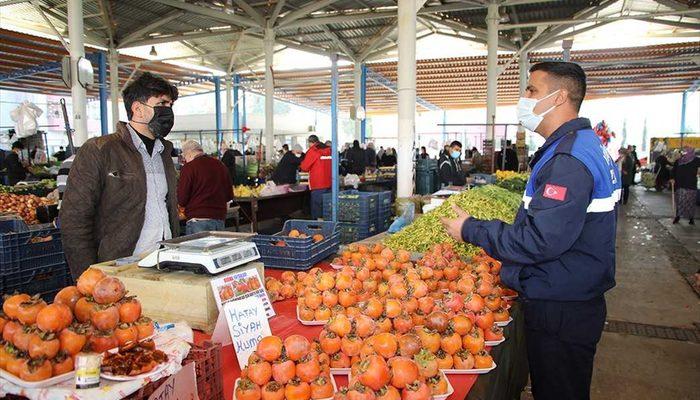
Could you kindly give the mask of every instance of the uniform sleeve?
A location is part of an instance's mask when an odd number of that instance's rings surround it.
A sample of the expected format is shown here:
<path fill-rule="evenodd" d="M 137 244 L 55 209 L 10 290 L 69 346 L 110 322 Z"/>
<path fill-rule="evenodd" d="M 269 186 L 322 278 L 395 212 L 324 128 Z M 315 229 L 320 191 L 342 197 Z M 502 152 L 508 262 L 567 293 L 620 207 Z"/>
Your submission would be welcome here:
<path fill-rule="evenodd" d="M 439 172 L 440 182 L 446 185 L 451 185 L 452 183 L 452 173 L 450 165 L 451 164 L 447 161 L 442 161 L 441 159 L 440 163 Z"/>
<path fill-rule="evenodd" d="M 466 221 L 462 228 L 462 237 L 464 241 L 481 247 L 490 255 L 499 260 L 513 264 L 524 265 L 536 264 L 555 259 L 568 250 L 579 236 L 584 224 L 593 189 L 593 179 L 589 171 L 580 161 L 569 155 L 561 154 L 556 156 L 546 164 L 538 174 L 534 193 L 528 207 L 526 217 L 512 225 L 497 220 L 483 221 L 472 218 Z"/>

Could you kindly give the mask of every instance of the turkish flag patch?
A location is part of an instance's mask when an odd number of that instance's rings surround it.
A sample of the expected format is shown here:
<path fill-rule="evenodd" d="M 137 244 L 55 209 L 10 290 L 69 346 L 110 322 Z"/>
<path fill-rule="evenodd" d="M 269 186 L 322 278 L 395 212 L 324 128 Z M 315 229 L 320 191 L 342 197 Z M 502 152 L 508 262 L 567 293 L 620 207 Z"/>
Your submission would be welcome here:
<path fill-rule="evenodd" d="M 564 201 L 566 197 L 567 188 L 566 187 L 550 184 L 546 184 L 545 189 L 544 187 L 543 197 L 559 201 Z"/>

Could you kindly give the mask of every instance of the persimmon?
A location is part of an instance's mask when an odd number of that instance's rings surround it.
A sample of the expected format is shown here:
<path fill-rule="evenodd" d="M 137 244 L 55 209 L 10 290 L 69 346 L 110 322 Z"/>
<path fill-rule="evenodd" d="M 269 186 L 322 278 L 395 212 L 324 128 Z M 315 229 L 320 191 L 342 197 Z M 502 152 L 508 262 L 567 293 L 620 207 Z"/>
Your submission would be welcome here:
<path fill-rule="evenodd" d="M 338 304 L 338 296 L 337 291 L 333 290 L 326 290 L 322 292 L 322 297 L 323 305 L 324 303 L 327 307 L 331 308 L 337 304 Z"/>
<path fill-rule="evenodd" d="M 352 324 L 349 318 L 346 315 L 340 314 L 332 318 L 328 323 L 327 329 L 334 333 L 342 338 L 343 337 L 349 334 L 349 333 L 352 328 Z"/>
<path fill-rule="evenodd" d="M 24 355 L 15 349 L 9 356 L 5 367 L 6 371 L 20 378 L 21 371 L 25 366 L 29 359 Z"/>
<path fill-rule="evenodd" d="M 297 378 L 295 378 L 286 385 L 285 390 L 285 400 L 309 400 L 311 397 L 311 388 L 309 384 Z"/>
<path fill-rule="evenodd" d="M 433 297 L 429 296 L 425 296 L 418 299 L 418 309 L 427 315 L 431 313 L 433 310 L 435 304 L 435 300 Z"/>
<path fill-rule="evenodd" d="M 297 361 L 301 359 L 307 355 L 311 350 L 311 345 L 309 341 L 306 337 L 296 334 L 286 337 L 283 343 L 285 348 L 288 358 L 293 361 Z"/>
<path fill-rule="evenodd" d="M 358 381 L 353 384 L 349 389 L 347 395 L 347 400 L 376 400 L 376 395 L 372 389 L 364 385 Z"/>
<path fill-rule="evenodd" d="M 355 305 L 357 302 L 357 296 L 352 290 L 348 289 L 340 291 L 339 290 L 338 297 L 338 301 L 340 305 L 347 308 L 348 307 Z"/>
<path fill-rule="evenodd" d="M 357 335 L 362 338 L 366 338 L 374 334 L 377 328 L 376 322 L 370 317 L 362 314 L 355 317 L 353 322 Z"/>
<path fill-rule="evenodd" d="M 458 314 L 452 317 L 450 322 L 450 326 L 454 332 L 461 336 L 466 335 L 472 328 L 472 323 L 470 319 L 463 314 Z"/>
<path fill-rule="evenodd" d="M 282 355 L 282 351 L 283 343 L 279 337 L 275 336 L 267 336 L 260 341 L 257 346 L 256 352 L 263 360 L 271 362 L 277 359 Z"/>
<path fill-rule="evenodd" d="M 57 356 L 51 361 L 52 369 L 52 376 L 58 376 L 70 372 L 74 370 L 74 361 L 72 356 L 67 354 L 63 352 L 59 352 Z"/>
<path fill-rule="evenodd" d="M 479 294 L 475 293 L 471 293 L 464 299 L 465 306 L 468 310 L 474 312 L 478 312 L 482 310 L 485 306 L 484 300 Z"/>
<path fill-rule="evenodd" d="M 326 306 L 325 304 L 321 304 L 318 309 L 317 308 L 314 312 L 314 320 L 319 321 L 327 321 L 331 318 L 332 314 L 331 309 Z"/>
<path fill-rule="evenodd" d="M 484 330 L 484 337 L 485 341 L 499 341 L 503 339 L 504 337 L 502 328 L 496 325 L 492 325 L 491 329 Z"/>
<path fill-rule="evenodd" d="M 93 312 L 97 306 L 97 304 L 91 301 L 86 297 L 81 297 L 76 303 L 74 309 L 74 314 L 76 319 L 80 322 L 89 322 Z"/>
<path fill-rule="evenodd" d="M 450 355 L 454 354 L 462 348 L 462 337 L 455 332 L 450 333 L 446 332 L 441 339 L 441 349 L 445 352 Z"/>
<path fill-rule="evenodd" d="M 138 329 L 132 324 L 124 323 L 120 323 L 114 331 L 116 337 L 120 347 L 122 347 L 130 343 L 134 343 L 138 341 Z"/>
<path fill-rule="evenodd" d="M 36 382 L 45 380 L 51 378 L 52 374 L 52 366 L 49 360 L 41 359 L 35 360 L 29 360 L 22 365 L 19 376 L 22 380 L 32 382 Z"/>
<path fill-rule="evenodd" d="M 321 375 L 310 384 L 311 392 L 311 399 L 320 399 L 329 398 L 333 396 L 334 389 L 329 376 L 325 376 Z"/>
<path fill-rule="evenodd" d="M 142 307 L 140 301 L 133 296 L 128 296 L 130 297 L 125 297 L 119 302 L 118 307 L 120 322 L 123 323 L 133 323 L 137 321 L 141 316 L 142 311 Z"/>
<path fill-rule="evenodd" d="M 341 338 L 333 332 L 323 329 L 319 335 L 320 346 L 324 353 L 330 354 L 334 354 L 341 350 Z"/>
<path fill-rule="evenodd" d="M 452 369 L 453 363 L 453 357 L 442 349 L 435 353 L 436 359 L 438 363 L 438 368 L 441 370 L 448 369 Z"/>
<path fill-rule="evenodd" d="M 358 363 L 359 367 L 357 378 L 362 384 L 369 387 L 374 390 L 378 390 L 389 382 L 391 378 L 391 371 L 384 358 L 378 355 L 372 355 Z"/>
<path fill-rule="evenodd" d="M 316 379 L 320 374 L 320 364 L 317 357 L 315 353 L 307 354 L 307 355 L 299 360 L 296 366 L 296 376 L 305 382 L 309 383 Z"/>
<path fill-rule="evenodd" d="M 48 305 L 41 298 L 34 296 L 30 300 L 20 303 L 17 309 L 17 318 L 22 324 L 27 325 L 31 325 L 36 322 L 37 314 Z"/>
<path fill-rule="evenodd" d="M 263 360 L 247 365 L 248 371 L 248 378 L 258 386 L 262 386 L 269 382 L 272 376 L 272 365 L 268 362 Z"/>
<path fill-rule="evenodd" d="M 413 329 L 413 320 L 406 312 L 402 312 L 400 315 L 393 319 L 393 327 L 397 334 L 402 334 L 407 332 Z"/>
<path fill-rule="evenodd" d="M 77 289 L 85 296 L 92 296 L 96 284 L 102 279 L 106 276 L 103 271 L 95 268 L 89 268 L 82 273 L 79 277 L 77 281 Z"/>
<path fill-rule="evenodd" d="M 281 384 L 275 381 L 269 381 L 261 390 L 261 400 L 284 400 L 284 385 Z M 237 395 L 237 400 L 239 399 L 238 394 Z"/>
<path fill-rule="evenodd" d="M 94 352 L 98 353 L 102 353 L 108 350 L 115 348 L 119 346 L 118 340 L 114 334 L 114 332 L 110 330 L 111 331 L 97 331 L 92 334 L 88 339 L 87 347 Z"/>
<path fill-rule="evenodd" d="M 466 350 L 461 350 L 452 356 L 453 358 L 453 365 L 455 369 L 459 369 L 464 370 L 472 369 L 474 366 L 474 357 L 470 351 Z"/>
<path fill-rule="evenodd" d="M 56 356 L 60 349 L 60 342 L 54 333 L 41 332 L 30 337 L 28 348 L 28 353 L 32 359 L 43 357 L 49 359 L 50 359 Z"/>
<path fill-rule="evenodd" d="M 246 378 L 239 380 L 235 390 L 235 396 L 237 400 L 257 400 L 261 399 L 261 392 L 260 387 L 249 379 Z"/>
<path fill-rule="evenodd" d="M 36 323 L 38 328 L 45 332 L 58 332 L 64 329 L 72 323 L 73 316 L 69 306 L 61 303 L 54 303 L 47 306 L 38 313 L 36 317 Z"/>
<path fill-rule="evenodd" d="M 422 346 L 421 340 L 416 334 L 412 333 L 407 333 L 400 336 L 398 340 L 399 346 L 399 352 L 401 356 L 407 357 L 411 357 L 419 352 Z"/>
<path fill-rule="evenodd" d="M 389 318 L 380 317 L 377 321 L 377 327 L 376 331 L 382 333 L 386 333 L 391 332 L 392 328 L 393 330 L 393 325 L 391 319 Z"/>
<path fill-rule="evenodd" d="M 72 356 L 74 356 L 80 352 L 87 342 L 88 337 L 87 337 L 89 325 L 85 324 L 74 324 L 62 330 L 59 334 L 59 339 L 61 346 L 61 350 Z"/>
<path fill-rule="evenodd" d="M 139 341 L 151 336 L 154 334 L 154 325 L 152 320 L 148 317 L 142 316 L 134 324 L 138 331 L 138 339 Z"/>
<path fill-rule="evenodd" d="M 483 350 L 484 346 L 484 338 L 479 335 L 477 331 L 474 328 L 471 332 L 463 337 L 463 348 L 468 351 L 472 354 L 476 354 Z"/>
<path fill-rule="evenodd" d="M 20 329 L 13 334 L 12 342 L 16 348 L 23 352 L 27 352 L 31 338 L 36 335 L 36 330 L 34 327 L 25 325 Z"/>
<path fill-rule="evenodd" d="M 118 308 L 114 305 L 97 305 L 94 309 L 91 315 L 90 320 L 97 330 L 112 330 L 116 328 L 119 322 L 119 315 Z"/>
<path fill-rule="evenodd" d="M 432 396 L 434 396 L 447 394 L 448 390 L 448 384 L 444 374 L 439 374 L 434 377 L 430 378 L 426 380 L 426 384 L 430 387 Z"/>
<path fill-rule="evenodd" d="M 358 337 L 354 335 L 347 335 L 341 339 L 341 351 L 350 357 L 354 356 L 359 355 L 362 345 L 362 340 Z"/>
<path fill-rule="evenodd" d="M 348 368 L 351 366 L 351 362 L 350 357 L 341 351 L 335 353 L 330 356 L 330 368 Z"/>
<path fill-rule="evenodd" d="M 476 314 L 476 320 L 475 322 L 477 326 L 485 330 L 489 330 L 494 325 L 495 321 L 494 315 L 491 311 L 487 309 L 483 309 L 482 311 Z"/>
<path fill-rule="evenodd" d="M 13 338 L 16 332 L 22 330 L 22 325 L 15 321 L 10 320 L 6 322 L 2 332 L 2 339 L 6 342 L 11 343 L 13 342 Z"/>
<path fill-rule="evenodd" d="M 315 311 L 308 307 L 304 305 L 302 306 L 300 305 L 298 309 L 299 317 L 301 320 L 306 321 L 310 321 L 314 320 L 315 316 Z"/>
<path fill-rule="evenodd" d="M 377 391 L 376 396 L 376 400 L 401 400 L 401 395 L 397 388 L 391 385 L 388 385 L 381 388 Z"/>
<path fill-rule="evenodd" d="M 488 353 L 482 350 L 480 352 L 474 355 L 474 368 L 479 369 L 483 369 L 492 367 L 493 363 L 493 359 Z"/>
<path fill-rule="evenodd" d="M 496 322 L 507 322 L 510 317 L 508 310 L 504 309 L 505 308 L 501 308 L 493 312 L 494 320 Z"/>
<path fill-rule="evenodd" d="M 396 299 L 386 299 L 384 306 L 385 307 L 384 312 L 387 318 L 395 318 L 401 314 L 402 310 L 401 302 Z"/>
<path fill-rule="evenodd" d="M 388 333 L 380 333 L 373 336 L 373 347 L 376 352 L 380 355 L 386 359 L 389 359 L 395 355 L 398 349 L 398 341 L 395 335 Z"/>
<path fill-rule="evenodd" d="M 441 311 L 434 311 L 428 315 L 427 314 L 426 321 L 426 327 L 439 333 L 443 333 L 448 327 L 449 322 L 449 318 L 447 314 Z"/>
<path fill-rule="evenodd" d="M 272 363 L 272 376 L 273 380 L 283 385 L 290 381 L 296 374 L 296 366 L 294 362 L 288 359 L 278 359 Z"/>
<path fill-rule="evenodd" d="M 76 286 L 67 286 L 62 289 L 58 292 L 54 298 L 54 303 L 58 303 L 63 304 L 69 307 L 72 313 L 74 311 L 75 305 L 79 299 L 84 296 L 78 291 Z"/>
<path fill-rule="evenodd" d="M 406 387 L 402 392 L 402 400 L 428 400 L 432 398 L 431 388 L 424 382 L 418 380 L 406 386 Z"/>
<path fill-rule="evenodd" d="M 422 349 L 419 353 L 414 356 L 414 360 L 418 367 L 421 377 L 428 378 L 434 376 L 438 373 L 438 364 L 436 356 L 432 353 L 426 350 L 427 349 Z"/>
<path fill-rule="evenodd" d="M 18 314 L 17 312 L 20 304 L 31 300 L 31 297 L 27 294 L 13 294 L 15 295 L 6 296 L 4 297 L 3 310 L 4 314 L 8 316 L 11 319 L 18 319 Z"/>

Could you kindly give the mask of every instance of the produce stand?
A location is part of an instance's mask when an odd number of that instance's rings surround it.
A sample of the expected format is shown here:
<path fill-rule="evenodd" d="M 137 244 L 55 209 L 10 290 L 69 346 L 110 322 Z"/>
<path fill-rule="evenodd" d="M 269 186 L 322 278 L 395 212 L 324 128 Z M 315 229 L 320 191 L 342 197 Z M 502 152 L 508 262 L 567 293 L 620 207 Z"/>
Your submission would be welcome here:
<path fill-rule="evenodd" d="M 471 399 L 475 400 L 520 399 L 520 393 L 527 382 L 528 372 L 524 339 L 524 319 L 518 303 L 514 302 L 510 312 L 513 320 L 505 329 L 506 341 L 490 351 L 498 368 L 485 375 L 448 375 L 448 379 L 456 391 L 447 399 L 452 400 Z M 297 320 L 296 311 L 296 298 L 272 303 L 277 315 L 269 320 L 271 329 L 273 334 L 283 338 L 293 334 L 300 334 L 311 340 L 317 337 L 323 326 L 304 326 Z M 232 400 L 235 380 L 240 377 L 241 372 L 232 346 L 222 347 L 221 355 L 224 393 L 226 400 Z M 279 278 L 284 270 L 265 268 L 265 276 Z M 195 331 L 195 344 L 211 339 L 209 335 L 199 331 Z M 334 375 L 338 387 L 347 385 L 347 377 L 343 375 Z M 329 263 L 324 262 L 317 265 L 324 270 L 332 270 Z"/>
<path fill-rule="evenodd" d="M 303 210 L 309 202 L 309 191 L 293 191 L 283 194 L 261 197 L 238 197 L 234 198 L 234 204 L 240 207 L 240 213 L 243 221 L 251 223 L 252 232 L 258 232 L 258 221 L 279 217 L 286 217 L 296 211 Z"/>

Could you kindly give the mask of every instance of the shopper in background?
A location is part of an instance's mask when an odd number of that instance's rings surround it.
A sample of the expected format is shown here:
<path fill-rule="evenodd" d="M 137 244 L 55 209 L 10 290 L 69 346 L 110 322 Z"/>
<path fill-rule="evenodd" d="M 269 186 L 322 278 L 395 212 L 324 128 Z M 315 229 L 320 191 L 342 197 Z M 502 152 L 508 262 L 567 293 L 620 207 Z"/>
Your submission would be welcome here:
<path fill-rule="evenodd" d="M 653 172 L 656 174 L 655 181 L 655 189 L 658 191 L 662 191 L 667 185 L 670 179 L 670 174 L 672 166 L 664 152 L 656 155 L 655 159 Z"/>
<path fill-rule="evenodd" d="M 385 153 L 386 152 L 382 145 L 376 155 L 377 161 L 376 159 L 377 166 L 381 166 L 381 159 Z"/>
<path fill-rule="evenodd" d="M 184 207 L 187 220 L 185 233 L 189 235 L 206 231 L 219 231 L 224 229 L 228 204 L 233 198 L 233 192 L 230 185 L 231 180 L 226 166 L 220 161 L 205 154 L 200 144 L 193 140 L 189 140 L 182 144 L 182 152 L 185 162 L 181 170 L 177 191 L 178 202 L 180 206 Z"/>
<path fill-rule="evenodd" d="M 482 156 L 476 147 L 473 147 L 471 151 L 471 164 L 474 169 L 474 170 L 479 171 L 481 167 L 482 160 Z"/>
<path fill-rule="evenodd" d="M 376 168 L 377 164 L 377 154 L 374 148 L 374 144 L 372 142 L 368 142 L 365 151 L 366 166 L 372 168 Z"/>
<path fill-rule="evenodd" d="M 396 155 L 395 150 L 394 148 L 387 148 L 383 155 L 381 157 L 380 165 L 384 167 L 388 167 L 395 166 L 397 163 L 397 159 Z"/>
<path fill-rule="evenodd" d="M 316 135 L 310 135 L 308 141 L 308 150 L 299 168 L 305 172 L 309 172 L 309 185 L 311 201 L 311 215 L 312 219 L 317 219 L 323 217 L 323 194 L 329 191 L 331 184 L 331 176 L 332 162 L 331 147 L 321 143 Z"/>
<path fill-rule="evenodd" d="M 14 186 L 19 182 L 25 180 L 28 172 L 27 167 L 27 163 L 21 159 L 21 154 L 25 147 L 20 141 L 17 141 L 12 144 L 11 152 L 5 157 L 5 166 L 7 170 L 8 182 L 9 186 Z"/>
<path fill-rule="evenodd" d="M 428 159 L 430 158 L 427 152 L 427 150 L 425 146 L 421 146 L 420 151 L 421 151 L 419 156 L 421 160 L 422 159 Z"/>
<path fill-rule="evenodd" d="M 514 147 L 511 142 L 512 141 L 507 141 L 506 150 L 505 148 L 505 153 L 506 161 L 505 170 L 509 171 L 513 171 L 518 172 L 518 160 L 517 153 Z"/>
<path fill-rule="evenodd" d="M 364 175 L 366 167 L 366 156 L 365 151 L 361 148 L 358 140 L 354 140 L 352 147 L 347 150 L 346 154 L 346 158 L 349 163 L 349 173 L 354 174 L 360 176 Z"/>
<path fill-rule="evenodd" d="M 670 182 L 675 188 L 676 214 L 673 223 L 677 224 L 681 218 L 689 218 L 689 224 L 694 225 L 694 219 L 697 197 L 697 189 L 698 169 L 700 166 L 700 158 L 696 157 L 694 148 L 688 146 L 683 149 L 682 156 L 674 164 L 672 174 L 672 179 Z"/>
<path fill-rule="evenodd" d="M 173 144 L 165 139 L 174 124 L 172 105 L 178 98 L 178 89 L 162 77 L 146 72 L 128 85 L 122 94 L 129 122 L 118 122 L 116 133 L 91 139 L 83 144 L 72 165 L 67 181 L 67 186 L 59 216 L 64 251 L 74 279 L 91 265 L 100 262 L 150 252 L 158 248 L 158 242 L 178 236 L 179 224 L 177 204 L 177 179 L 171 155 Z"/>
<path fill-rule="evenodd" d="M 631 148 L 628 148 L 628 150 L 625 150 L 621 163 L 622 195 L 622 201 L 623 205 L 627 204 L 629 197 L 630 190 L 630 186 L 634 184 L 634 180 L 636 171 L 635 162 L 632 154 L 631 153 Z"/>
<path fill-rule="evenodd" d="M 534 399 L 589 399 L 594 356 L 605 323 L 606 309 L 604 293 L 615 285 L 616 202 L 619 197 L 620 179 L 617 168 L 592 129 L 589 120 L 577 116 L 586 91 L 585 73 L 579 65 L 566 62 L 544 62 L 533 65 L 525 95 L 517 104 L 518 119 L 526 129 L 537 132 L 547 140 L 535 154 L 531 176 L 527 183 L 524 200 L 512 225 L 496 220 L 486 221 L 473 218 L 464 211 L 453 205 L 457 217 L 453 219 L 443 218 L 443 224 L 453 238 L 482 247 L 486 253 L 502 262 L 501 278 L 506 285 L 518 291 L 524 313 L 526 346 Z"/>
<path fill-rule="evenodd" d="M 641 168 L 641 163 L 638 157 L 636 150 L 636 145 L 632 145 L 631 148 L 631 155 L 634 161 L 636 169 L 637 168 Z"/>
<path fill-rule="evenodd" d="M 284 144 L 282 147 L 282 150 L 283 154 L 287 154 L 285 153 L 289 152 L 289 146 L 288 144 Z"/>
<path fill-rule="evenodd" d="M 226 167 L 228 171 L 231 180 L 231 184 L 234 185 L 236 184 L 236 157 L 242 156 L 241 152 L 237 149 L 233 149 L 233 145 L 230 145 L 228 149 L 224 153 L 222 157 L 221 161 Z"/>
<path fill-rule="evenodd" d="M 272 175 L 271 179 L 276 185 L 291 184 L 297 184 L 297 172 L 301 163 L 303 155 L 303 151 L 300 145 L 297 144 L 293 146 L 293 150 L 286 152 L 280 161 Z"/>
<path fill-rule="evenodd" d="M 443 187 L 454 186 L 464 186 L 466 183 L 466 179 L 459 160 L 461 153 L 462 146 L 461 142 L 455 140 L 449 145 L 449 150 L 441 155 L 438 162 L 438 166 L 440 182 Z"/>
<path fill-rule="evenodd" d="M 66 153 L 63 146 L 60 146 L 58 151 L 52 155 L 55 159 L 60 162 L 64 161 L 67 157 L 66 158 Z"/>

